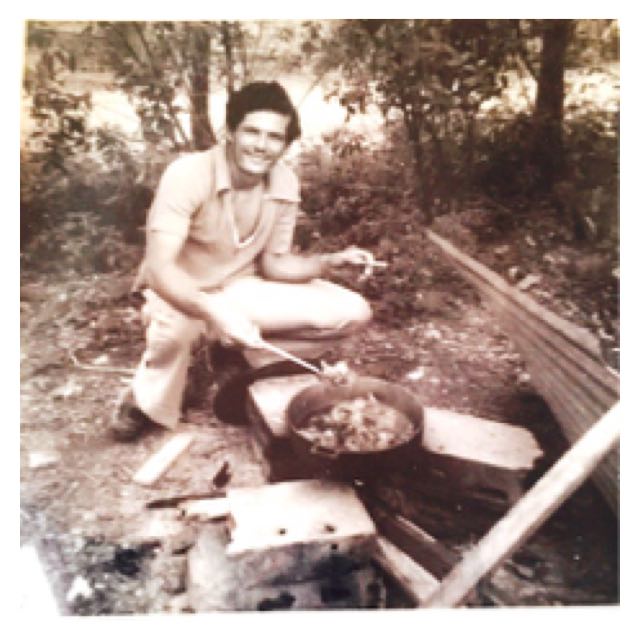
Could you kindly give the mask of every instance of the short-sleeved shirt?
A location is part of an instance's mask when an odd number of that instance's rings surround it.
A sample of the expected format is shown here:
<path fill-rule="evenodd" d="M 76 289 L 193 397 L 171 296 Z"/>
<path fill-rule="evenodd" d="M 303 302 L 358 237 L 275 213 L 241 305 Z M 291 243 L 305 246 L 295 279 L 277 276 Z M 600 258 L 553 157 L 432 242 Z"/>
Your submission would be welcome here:
<path fill-rule="evenodd" d="M 262 183 L 253 189 L 244 200 L 250 208 L 258 207 L 256 222 L 243 238 L 239 235 L 236 219 L 243 213 L 234 211 L 232 187 L 224 146 L 218 145 L 208 150 L 185 154 L 171 163 L 162 176 L 147 218 L 147 237 L 157 231 L 176 235 L 184 241 L 178 259 L 178 265 L 196 281 L 201 290 L 210 291 L 241 275 L 256 274 L 256 260 L 264 250 L 279 255 L 290 251 L 299 208 L 300 190 L 298 178 L 292 170 L 281 162 L 276 163 Z M 138 286 L 145 284 L 145 267 L 143 261 L 137 282 Z"/>

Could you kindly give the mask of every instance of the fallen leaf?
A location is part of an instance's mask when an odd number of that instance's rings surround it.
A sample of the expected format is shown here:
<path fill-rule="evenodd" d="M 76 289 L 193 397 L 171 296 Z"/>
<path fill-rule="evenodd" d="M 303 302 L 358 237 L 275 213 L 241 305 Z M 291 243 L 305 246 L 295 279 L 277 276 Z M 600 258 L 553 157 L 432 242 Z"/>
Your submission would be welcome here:
<path fill-rule="evenodd" d="M 30 453 L 28 465 L 30 469 L 38 469 L 53 466 L 60 460 L 60 455 L 56 452 L 35 451 Z"/>
<path fill-rule="evenodd" d="M 65 399 L 78 394 L 83 391 L 83 387 L 73 380 L 71 379 L 64 384 L 57 388 L 52 391 L 52 398 L 57 399 L 61 398 Z"/>
<path fill-rule="evenodd" d="M 421 366 L 406 374 L 406 378 L 412 381 L 416 381 L 420 380 L 424 377 L 425 373 L 425 367 Z"/>
<path fill-rule="evenodd" d="M 517 284 L 517 288 L 522 291 L 524 291 L 530 288 L 535 285 L 539 284 L 542 280 L 542 276 L 535 274 L 529 274 L 524 278 Z"/>

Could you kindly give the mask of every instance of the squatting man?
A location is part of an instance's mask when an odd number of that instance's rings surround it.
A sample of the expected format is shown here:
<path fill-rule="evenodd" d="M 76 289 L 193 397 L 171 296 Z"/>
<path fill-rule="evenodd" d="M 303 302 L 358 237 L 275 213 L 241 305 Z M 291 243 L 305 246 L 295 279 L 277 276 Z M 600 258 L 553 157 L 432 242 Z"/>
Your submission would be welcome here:
<path fill-rule="evenodd" d="M 154 425 L 171 429 L 178 424 L 193 342 L 202 337 L 244 349 L 261 349 L 263 339 L 291 338 L 317 340 L 342 337 L 365 325 L 371 318 L 371 307 L 361 295 L 322 278 L 334 267 L 345 265 L 371 265 L 374 256 L 357 246 L 333 253 L 303 255 L 292 252 L 294 231 L 299 210 L 300 188 L 296 174 L 280 160 L 290 144 L 301 135 L 298 113 L 284 89 L 276 82 L 252 82 L 230 96 L 226 109 L 226 136 L 223 142 L 205 151 L 188 153 L 173 161 L 164 171 L 148 214 L 145 255 L 136 282 L 145 299 L 141 314 L 146 338 L 145 349 L 131 384 L 118 407 L 112 429 L 117 440 L 133 440 Z"/>

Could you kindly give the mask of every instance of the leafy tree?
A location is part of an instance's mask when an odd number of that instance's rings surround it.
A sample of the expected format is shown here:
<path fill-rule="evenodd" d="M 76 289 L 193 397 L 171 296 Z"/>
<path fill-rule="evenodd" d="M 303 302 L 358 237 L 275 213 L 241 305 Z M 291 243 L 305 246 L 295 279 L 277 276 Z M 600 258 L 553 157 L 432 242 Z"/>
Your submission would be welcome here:
<path fill-rule="evenodd" d="M 110 22 L 91 25 L 86 29 L 99 31 L 106 39 L 105 61 L 115 74 L 117 86 L 128 94 L 135 106 L 141 122 L 143 134 L 146 140 L 154 144 L 169 140 L 175 149 L 200 149 L 208 147 L 215 139 L 208 116 L 209 77 L 211 25 L 207 23 L 139 22 Z M 178 94 L 182 89 L 188 94 L 191 132 L 185 131 L 178 116 L 181 109 L 176 105 Z"/>
<path fill-rule="evenodd" d="M 437 199 L 464 185 L 469 166 L 473 161 L 476 118 L 481 103 L 486 99 L 501 92 L 499 73 L 513 40 L 507 36 L 514 28 L 512 21 L 436 20 L 347 20 L 338 23 L 329 37 L 322 39 L 315 48 L 320 54 L 319 70 L 337 69 L 348 79 L 348 86 L 338 88 L 342 102 L 351 113 L 364 109 L 371 100 L 390 118 L 400 115 L 412 153 L 421 203 L 428 222 L 433 217 L 433 206 Z M 463 150 L 463 158 L 459 157 L 458 151 Z"/>
<path fill-rule="evenodd" d="M 205 22 L 118 22 L 98 23 L 89 27 L 103 34 L 107 40 L 106 63 L 116 73 L 117 86 L 127 93 L 136 106 L 146 140 L 156 145 L 167 140 L 177 149 L 204 149 L 216 141 L 208 116 L 211 81 L 217 83 L 231 93 L 259 72 L 274 67 L 277 72 L 295 68 L 301 58 L 294 48 L 283 48 L 284 43 L 294 36 L 296 23 L 273 21 L 242 22 L 238 21 L 209 21 Z M 185 131 L 180 122 L 177 98 L 180 93 L 187 94 L 191 131 Z"/>

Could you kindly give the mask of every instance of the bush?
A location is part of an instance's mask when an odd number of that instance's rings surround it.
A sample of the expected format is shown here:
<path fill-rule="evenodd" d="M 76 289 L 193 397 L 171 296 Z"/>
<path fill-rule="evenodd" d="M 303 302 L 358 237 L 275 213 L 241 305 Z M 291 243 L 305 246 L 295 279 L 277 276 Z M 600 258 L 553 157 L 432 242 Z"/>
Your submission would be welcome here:
<path fill-rule="evenodd" d="M 339 131 L 328 139 L 326 149 L 315 148 L 302 156 L 303 198 L 302 205 L 306 214 L 297 229 L 296 243 L 302 250 L 319 251 L 338 250 L 352 244 L 371 250 L 378 259 L 388 263 L 386 269 L 377 269 L 367 278 L 354 279 L 354 269 L 345 268 L 344 273 L 335 275 L 335 280 L 360 292 L 373 303 L 377 321 L 390 326 L 403 326 L 409 317 L 414 321 L 426 312 L 430 317 L 448 312 L 448 303 L 433 300 L 429 291 L 439 282 L 457 280 L 425 235 L 424 217 L 412 187 L 413 173 L 403 154 L 403 147 L 375 145 L 348 131 Z"/>
<path fill-rule="evenodd" d="M 144 237 L 143 230 L 147 210 L 151 202 L 159 174 L 170 158 L 151 156 L 116 129 L 101 129 L 86 132 L 83 147 L 61 156 L 56 166 L 52 165 L 47 151 L 21 152 L 21 249 L 31 265 L 37 260 L 50 261 L 63 252 L 60 244 L 39 242 L 39 236 L 48 236 L 67 221 L 69 214 L 82 214 L 83 220 L 94 226 L 97 235 L 108 232 L 99 230 L 111 226 L 117 228 L 126 242 L 141 245 Z"/>

